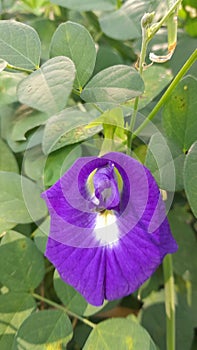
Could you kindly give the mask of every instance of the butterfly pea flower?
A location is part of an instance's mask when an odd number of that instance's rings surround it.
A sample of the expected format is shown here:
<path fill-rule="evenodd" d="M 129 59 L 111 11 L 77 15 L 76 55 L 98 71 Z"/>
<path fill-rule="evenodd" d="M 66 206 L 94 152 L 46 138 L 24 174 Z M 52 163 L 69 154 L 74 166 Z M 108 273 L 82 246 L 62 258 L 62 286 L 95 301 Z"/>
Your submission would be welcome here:
<path fill-rule="evenodd" d="M 46 202 L 51 217 L 50 230 L 45 255 L 55 266 L 64 282 L 74 287 L 90 303 L 96 306 L 102 305 L 105 299 L 110 301 L 130 294 L 140 287 L 153 273 L 161 263 L 166 254 L 176 252 L 177 244 L 172 236 L 166 216 L 164 203 L 161 197 L 159 189 L 149 170 L 139 162 L 127 155 L 116 152 L 112 152 L 100 157 L 89 157 L 79 158 L 71 167 L 53 186 L 42 193 L 42 197 Z"/>

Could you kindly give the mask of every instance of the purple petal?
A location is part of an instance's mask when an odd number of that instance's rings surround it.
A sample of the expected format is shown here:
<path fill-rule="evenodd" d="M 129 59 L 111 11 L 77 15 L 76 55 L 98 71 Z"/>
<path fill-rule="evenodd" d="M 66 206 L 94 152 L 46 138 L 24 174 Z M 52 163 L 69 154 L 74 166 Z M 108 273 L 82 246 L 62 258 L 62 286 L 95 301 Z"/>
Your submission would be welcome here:
<path fill-rule="evenodd" d="M 149 170 L 144 167 L 141 163 L 124 154 L 112 152 L 100 158 L 90 157 L 78 159 L 74 164 L 58 182 L 43 194 L 49 209 L 51 217 L 50 237 L 47 244 L 46 256 L 54 264 L 63 280 L 77 289 L 91 304 L 99 306 L 103 303 L 104 299 L 113 300 L 129 294 L 136 290 L 145 280 L 149 278 L 161 263 L 165 255 L 177 251 L 177 245 L 171 234 L 165 212 L 165 208 L 157 185 Z M 88 178 L 93 171 L 95 171 L 93 182 L 96 196 L 110 206 L 114 205 L 114 210 L 106 210 L 104 214 L 99 212 L 90 205 L 92 198 L 87 185 Z M 119 194 L 116 177 L 110 164 L 114 165 L 122 178 L 123 187 Z M 111 191 L 102 193 L 108 188 Z"/>
<path fill-rule="evenodd" d="M 102 209 L 116 209 L 118 206 L 120 202 L 120 195 L 118 189 L 117 181 L 115 177 L 114 168 L 114 164 L 110 161 L 107 166 L 98 169 L 95 174 L 94 177 L 94 181 L 95 195 L 96 197 L 99 201 L 97 206 Z"/>

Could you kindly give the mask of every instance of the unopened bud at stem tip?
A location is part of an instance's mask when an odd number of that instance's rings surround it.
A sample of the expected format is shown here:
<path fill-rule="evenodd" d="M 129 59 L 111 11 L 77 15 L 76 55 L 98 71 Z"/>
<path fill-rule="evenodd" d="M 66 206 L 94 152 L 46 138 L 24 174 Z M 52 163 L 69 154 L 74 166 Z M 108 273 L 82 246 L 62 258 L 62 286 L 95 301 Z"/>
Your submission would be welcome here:
<path fill-rule="evenodd" d="M 141 24 L 142 28 L 146 28 L 150 26 L 154 18 L 155 14 L 155 12 L 150 12 L 152 13 L 145 13 L 142 18 L 141 20 Z"/>

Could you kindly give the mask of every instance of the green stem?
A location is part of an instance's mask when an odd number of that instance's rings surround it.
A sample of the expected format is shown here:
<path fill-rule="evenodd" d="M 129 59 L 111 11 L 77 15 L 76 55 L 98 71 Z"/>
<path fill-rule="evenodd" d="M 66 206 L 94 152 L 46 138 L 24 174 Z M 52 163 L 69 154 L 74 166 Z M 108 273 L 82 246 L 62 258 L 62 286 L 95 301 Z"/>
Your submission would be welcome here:
<path fill-rule="evenodd" d="M 7 64 L 6 68 L 13 70 L 14 70 L 27 73 L 30 74 L 34 71 L 32 70 L 27 69 L 19 67 L 18 67 L 8 64 Z M 37 70 L 39 68 L 38 66 Z"/>
<path fill-rule="evenodd" d="M 139 73 L 141 77 L 143 72 L 143 67 L 145 62 L 147 47 L 148 40 L 147 39 L 147 30 L 146 26 L 143 25 L 143 21 L 145 16 L 144 15 L 141 22 L 142 34 L 142 40 L 140 56 L 139 61 Z M 129 128 L 128 131 L 128 139 L 127 141 L 128 151 L 130 151 L 132 143 L 132 138 L 131 136 L 134 128 L 138 110 L 139 98 L 139 96 L 138 95 L 135 99 L 134 103 L 134 107 L 130 122 Z"/>
<path fill-rule="evenodd" d="M 145 62 L 147 47 L 147 41 L 146 30 L 143 28 L 142 44 L 141 49 L 139 64 L 139 72 L 140 76 L 142 76 L 143 70 L 143 66 Z M 139 101 L 139 96 L 135 97 L 134 108 L 130 123 L 129 130 L 131 132 L 132 132 L 134 127 L 137 114 Z"/>
<path fill-rule="evenodd" d="M 176 47 L 177 37 L 177 7 L 176 9 L 170 16 L 167 21 L 168 37 L 168 48 L 169 50 L 174 48 Z M 167 0 L 168 9 L 171 9 L 173 6 L 174 0 Z"/>
<path fill-rule="evenodd" d="M 149 30 L 149 35 L 148 37 L 149 41 L 153 38 L 156 33 L 169 18 L 174 12 L 180 4 L 181 4 L 182 0 L 177 0 L 173 5 L 162 19 L 157 23 L 152 25 Z"/>
<path fill-rule="evenodd" d="M 164 279 L 165 285 L 165 299 L 166 321 L 166 336 L 167 350 L 175 350 L 175 298 L 174 281 L 172 263 L 172 257 L 169 253 L 164 259 L 163 264 Z"/>
<path fill-rule="evenodd" d="M 78 90 L 74 88 L 73 87 L 72 91 L 75 95 L 80 96 L 81 92 Z"/>
<path fill-rule="evenodd" d="M 159 101 L 141 125 L 136 129 L 132 135 L 132 140 L 143 130 L 154 117 L 158 112 L 164 104 L 169 97 L 170 95 L 177 85 L 182 78 L 194 63 L 196 61 L 197 57 L 197 49 L 195 49 L 191 56 L 189 58 L 177 74 Z"/>
<path fill-rule="evenodd" d="M 52 306 L 61 311 L 62 311 L 67 314 L 73 317 L 78 319 L 85 324 L 92 328 L 94 328 L 97 326 L 94 323 L 85 318 L 84 318 L 69 310 L 65 307 L 60 305 L 55 302 L 52 301 L 48 299 L 43 297 L 36 293 L 32 293 L 31 295 L 36 299 L 45 302 L 47 304 Z"/>

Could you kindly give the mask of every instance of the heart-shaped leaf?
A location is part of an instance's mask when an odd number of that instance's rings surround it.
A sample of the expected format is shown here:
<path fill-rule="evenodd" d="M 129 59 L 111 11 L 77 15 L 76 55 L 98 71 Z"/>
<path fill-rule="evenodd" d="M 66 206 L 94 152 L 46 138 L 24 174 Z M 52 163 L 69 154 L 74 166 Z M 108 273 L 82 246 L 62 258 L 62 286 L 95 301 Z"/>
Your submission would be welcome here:
<path fill-rule="evenodd" d="M 27 223 L 38 220 L 45 216 L 47 212 L 46 207 L 43 201 L 40 197 L 40 188 L 33 182 L 26 178 L 15 173 L 0 171 L 0 189 L 1 187 L 0 196 L 0 219 L 15 223 Z"/>
<path fill-rule="evenodd" d="M 61 24 L 57 29 L 53 36 L 50 49 L 52 57 L 57 56 L 65 56 L 70 58 L 74 62 L 76 69 L 76 77 L 75 81 L 74 86 L 80 90 L 81 90 L 92 74 L 94 69 L 96 58 L 96 51 L 95 44 L 91 36 L 85 27 L 79 24 L 67 21 L 69 22 Z"/>
<path fill-rule="evenodd" d="M 95 350 L 106 349 L 104 350 L 119 349 L 143 349 L 156 350 L 156 347 L 146 330 L 135 321 L 130 318 L 125 319 L 123 318 L 114 318 L 100 323 L 94 328 L 87 340 L 83 349 L 84 350 L 94 349 Z"/>
<path fill-rule="evenodd" d="M 163 111 L 163 126 L 166 133 L 170 138 L 172 138 L 177 145 L 179 145 L 184 152 L 188 150 L 192 144 L 192 143 L 196 141 L 197 129 L 197 111 L 196 104 L 197 84 L 197 80 L 191 76 L 187 76 L 181 80 L 170 96 L 165 105 Z"/>
<path fill-rule="evenodd" d="M 0 57 L 6 61 L 10 64 L 14 66 L 26 69 L 35 69 L 39 67 L 40 58 L 41 50 L 41 45 L 39 37 L 36 31 L 31 27 L 25 24 L 11 20 L 0 20 Z"/>
<path fill-rule="evenodd" d="M 75 76 L 75 67 L 72 61 L 68 58 L 59 56 L 51 59 L 44 64 L 41 68 L 34 72 L 21 82 L 18 87 L 18 97 L 20 102 L 29 106 L 35 109 L 45 112 L 50 115 L 52 115 L 57 112 L 63 109 L 66 105 L 69 96 L 72 89 Z"/>
<path fill-rule="evenodd" d="M 193 212 L 196 217 L 197 217 L 197 140 L 191 147 L 189 150 L 185 160 L 183 178 L 184 176 L 184 182 L 186 194 L 190 205 Z"/>
<path fill-rule="evenodd" d="M 19 329 L 16 335 L 13 350 L 19 350 L 26 349 L 30 350 L 53 349 L 59 349 L 63 347 L 61 345 L 64 341 L 64 344 L 68 343 L 72 336 L 72 326 L 70 321 L 67 315 L 63 311 L 57 310 L 43 310 L 45 311 L 40 311 L 29 316 L 23 323 Z"/>
<path fill-rule="evenodd" d="M 87 102 L 112 102 L 121 103 L 133 98 L 142 94 L 144 90 L 144 84 L 142 79 L 139 74 L 135 69 L 125 65 L 116 65 L 103 70 L 93 77 L 90 81 L 85 87 L 81 95 L 82 99 L 83 99 Z"/>
<path fill-rule="evenodd" d="M 11 150 L 5 142 L 1 139 L 0 140 L 0 171 L 16 172 L 17 173 L 19 172 L 18 165 L 15 157 Z"/>
<path fill-rule="evenodd" d="M 36 308 L 36 304 L 33 298 L 29 294 L 25 293 L 10 292 L 5 294 L 0 295 L 0 322 L 1 326 L 0 335 L 0 345 L 1 349 L 11 349 L 13 344 L 14 336 L 16 332 L 22 323 Z"/>
<path fill-rule="evenodd" d="M 102 11 L 109 11 L 115 9 L 116 5 L 116 0 L 52 0 L 51 2 L 66 8 L 78 11 Z"/>
<path fill-rule="evenodd" d="M 157 5 L 160 1 L 142 0 L 128 0 L 117 10 L 104 14 L 99 18 L 99 22 L 102 30 L 105 34 L 112 38 L 119 40 L 123 40 L 134 39 L 141 37 L 141 28 L 140 23 L 141 19 L 145 12 L 151 12 L 156 9 Z"/>
<path fill-rule="evenodd" d="M 44 154 L 48 154 L 53 151 L 57 150 L 65 146 L 77 143 L 90 137 L 96 134 L 101 129 L 100 125 L 90 129 L 85 127 L 92 121 L 96 118 L 87 111 L 82 111 L 76 108 L 68 108 L 53 116 L 47 121 L 44 132 L 42 146 Z"/>
<path fill-rule="evenodd" d="M 18 100 L 16 91 L 17 89 L 17 87 L 21 80 L 22 80 L 25 78 L 25 74 L 24 73 L 20 73 L 14 74 L 10 72 L 4 71 L 2 71 L 0 75 L 0 106 L 7 105 L 17 101 Z"/>
<path fill-rule="evenodd" d="M 0 279 L 1 283 L 12 291 L 19 292 L 26 292 L 35 288 L 39 285 L 42 280 L 44 276 L 45 269 L 44 268 L 44 259 L 42 255 L 35 245 L 32 240 L 19 233 L 14 231 L 9 231 L 3 239 L 0 248 L 0 266 L 3 266 Z"/>

